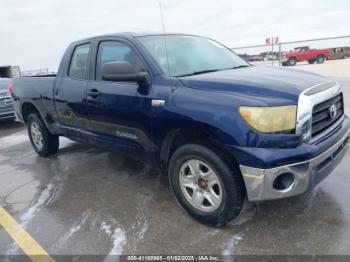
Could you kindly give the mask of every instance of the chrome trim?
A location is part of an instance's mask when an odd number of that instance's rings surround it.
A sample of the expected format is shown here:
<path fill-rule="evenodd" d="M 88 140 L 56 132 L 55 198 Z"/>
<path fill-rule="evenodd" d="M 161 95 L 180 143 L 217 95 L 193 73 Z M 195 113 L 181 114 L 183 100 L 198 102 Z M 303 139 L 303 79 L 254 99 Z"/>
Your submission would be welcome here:
<path fill-rule="evenodd" d="M 350 130 L 348 130 L 346 134 L 330 148 L 321 154 L 314 158 L 306 161 L 301 162 L 269 169 L 262 169 L 240 165 L 240 169 L 243 176 L 247 192 L 248 198 L 251 201 L 258 201 L 276 199 L 297 195 L 306 192 L 309 186 L 312 173 L 313 174 L 320 175 L 327 167 L 335 167 L 336 161 L 340 160 L 344 153 L 348 148 Z M 284 190 L 277 190 L 273 188 L 273 182 L 279 175 L 287 172 L 293 174 L 294 178 L 293 185 Z M 321 163 L 331 157 L 330 161 L 325 167 L 320 170 L 317 169 Z M 324 175 L 329 175 L 328 171 L 326 170 Z M 345 139 L 348 139 L 347 143 L 344 146 Z M 337 152 L 339 148 L 341 148 L 341 152 Z M 339 153 L 334 157 L 335 152 Z"/>
<path fill-rule="evenodd" d="M 134 140 L 138 140 L 138 139 L 137 135 L 131 133 L 125 132 L 118 130 L 116 130 L 116 135 L 120 137 L 129 139 Z"/>
<path fill-rule="evenodd" d="M 311 144 L 319 139 L 324 136 L 328 135 L 330 133 L 340 125 L 344 120 L 345 116 L 343 116 L 345 115 L 341 116 L 339 120 L 338 120 L 331 126 L 323 132 L 320 134 L 319 134 L 311 139 L 309 141 L 310 145 Z"/>
<path fill-rule="evenodd" d="M 4 96 L 0 96 L 0 99 L 7 99 L 12 97 L 10 95 L 6 95 Z"/>
<path fill-rule="evenodd" d="M 165 104 L 165 100 L 159 100 L 153 99 L 151 102 L 152 107 L 163 107 Z"/>
<path fill-rule="evenodd" d="M 335 82 L 336 85 L 320 92 L 309 96 L 305 95 L 310 90 L 326 83 L 332 82 L 334 81 L 326 81 L 308 88 L 302 92 L 299 96 L 297 113 L 296 134 L 302 135 L 304 143 L 305 142 L 311 143 L 317 139 L 313 138 L 311 141 L 312 114 L 312 110 L 314 106 L 327 100 L 341 93 L 341 89 L 339 83 Z M 335 124 L 331 128 L 335 129 Z M 325 133 L 320 134 L 324 135 Z"/>
<path fill-rule="evenodd" d="M 328 110 L 332 120 L 335 118 L 336 118 L 337 114 L 337 108 L 335 104 L 332 104 L 331 107 L 330 106 Z"/>

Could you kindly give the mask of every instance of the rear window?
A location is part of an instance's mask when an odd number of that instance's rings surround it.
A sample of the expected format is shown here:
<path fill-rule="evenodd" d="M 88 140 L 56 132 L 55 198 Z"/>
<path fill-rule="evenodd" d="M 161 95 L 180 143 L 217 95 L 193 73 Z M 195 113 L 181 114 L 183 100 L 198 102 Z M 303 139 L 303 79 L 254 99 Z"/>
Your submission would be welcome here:
<path fill-rule="evenodd" d="M 88 56 L 90 48 L 90 44 L 85 44 L 81 45 L 77 45 L 73 53 L 69 68 L 69 77 L 75 78 L 78 79 L 87 79 L 87 70 Z"/>
<path fill-rule="evenodd" d="M 7 67 L 0 67 L 0 78 L 10 78 L 12 77 L 11 68 L 10 66 L 5 66 Z"/>

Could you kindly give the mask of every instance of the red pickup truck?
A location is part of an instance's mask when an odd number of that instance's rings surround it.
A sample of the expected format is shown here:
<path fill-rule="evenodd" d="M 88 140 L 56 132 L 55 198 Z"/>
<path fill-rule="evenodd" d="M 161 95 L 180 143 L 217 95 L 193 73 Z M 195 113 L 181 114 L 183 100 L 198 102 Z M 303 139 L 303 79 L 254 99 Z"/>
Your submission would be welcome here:
<path fill-rule="evenodd" d="M 297 62 L 306 61 L 307 61 L 311 64 L 315 63 L 315 62 L 319 63 L 323 63 L 328 57 L 330 54 L 330 49 L 310 49 L 309 46 L 304 46 L 300 47 L 297 47 L 293 49 L 295 50 L 287 52 L 283 55 L 282 64 L 283 65 L 295 66 Z"/>

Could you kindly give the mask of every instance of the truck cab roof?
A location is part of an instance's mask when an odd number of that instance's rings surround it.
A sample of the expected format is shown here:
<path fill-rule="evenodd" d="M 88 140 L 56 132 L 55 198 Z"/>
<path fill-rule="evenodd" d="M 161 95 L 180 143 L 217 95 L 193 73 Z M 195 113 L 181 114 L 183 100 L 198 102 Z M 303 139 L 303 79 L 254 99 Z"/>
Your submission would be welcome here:
<path fill-rule="evenodd" d="M 148 31 L 150 32 L 145 31 L 143 32 L 124 32 L 109 34 L 99 35 L 82 39 L 74 42 L 72 44 L 84 41 L 95 40 L 93 39 L 112 37 L 119 37 L 134 38 L 146 36 L 166 35 L 189 35 L 193 36 L 193 34 L 186 34 L 174 32 L 168 33 L 168 32 L 164 34 L 163 32 L 159 31 Z"/>

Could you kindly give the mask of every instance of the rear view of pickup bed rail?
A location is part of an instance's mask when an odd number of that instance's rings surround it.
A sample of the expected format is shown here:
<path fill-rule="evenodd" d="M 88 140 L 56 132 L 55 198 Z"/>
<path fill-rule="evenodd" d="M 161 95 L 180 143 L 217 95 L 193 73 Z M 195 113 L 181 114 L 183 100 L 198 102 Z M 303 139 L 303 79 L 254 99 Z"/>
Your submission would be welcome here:
<path fill-rule="evenodd" d="M 250 201 L 262 201 L 292 196 L 311 190 L 337 166 L 348 147 L 350 122 L 344 111 L 343 95 L 339 84 L 322 76 L 306 72 L 277 68 L 253 66 L 245 62 L 229 49 L 215 41 L 204 37 L 178 34 L 142 34 L 127 33 L 94 37 L 72 43 L 65 52 L 56 76 L 15 78 L 12 94 L 17 117 L 27 125 L 29 137 L 36 152 L 43 157 L 55 154 L 59 149 L 59 135 L 78 141 L 115 150 L 161 169 L 163 173 L 168 175 L 170 184 L 176 198 L 183 208 L 198 221 L 215 226 L 225 225 L 240 214 L 246 198 Z"/>

